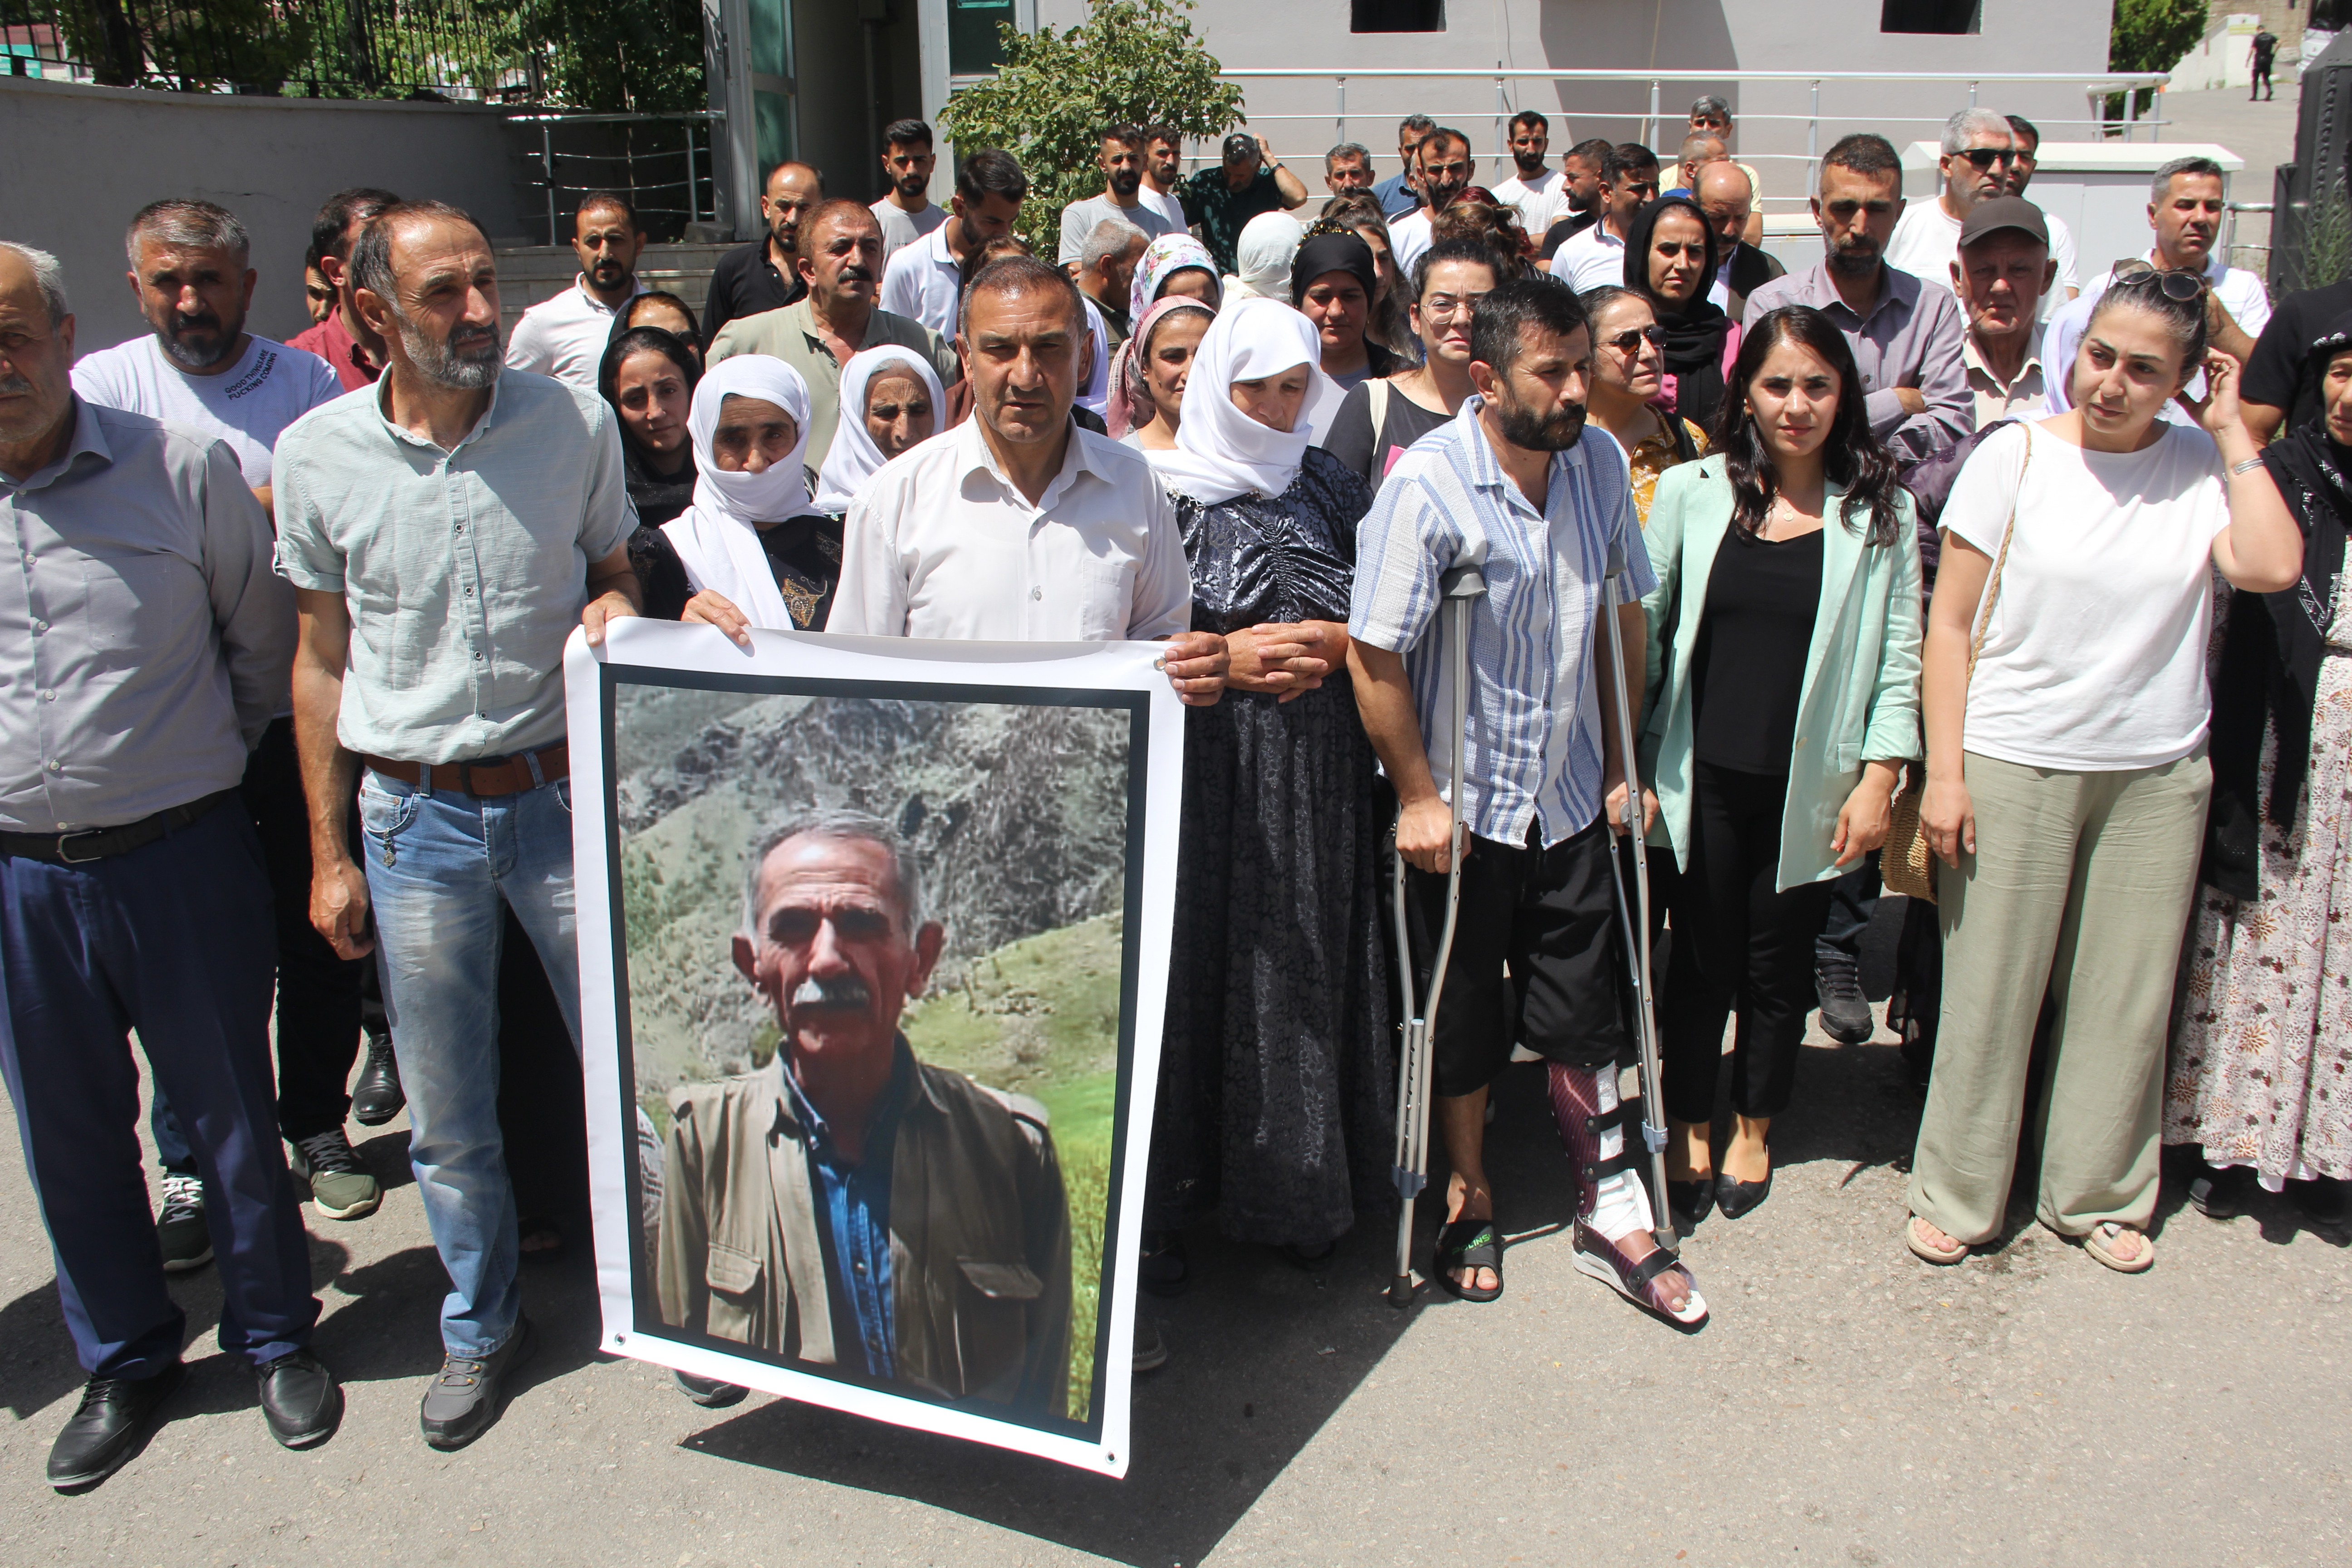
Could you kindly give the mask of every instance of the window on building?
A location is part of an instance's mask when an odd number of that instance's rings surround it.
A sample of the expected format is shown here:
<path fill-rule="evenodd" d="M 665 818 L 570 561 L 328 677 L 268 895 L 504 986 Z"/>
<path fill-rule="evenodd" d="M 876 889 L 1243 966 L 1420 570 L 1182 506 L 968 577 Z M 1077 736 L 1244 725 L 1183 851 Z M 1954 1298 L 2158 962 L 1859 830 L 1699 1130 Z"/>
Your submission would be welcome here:
<path fill-rule="evenodd" d="M 1351 0 L 1350 32 L 1355 33 L 1440 32 L 1445 31 L 1444 0 Z"/>
<path fill-rule="evenodd" d="M 1978 34 L 1980 30 L 1981 0 L 1882 0 L 1881 32 L 1890 34 Z"/>
<path fill-rule="evenodd" d="M 1013 0 L 948 0 L 949 66 L 950 74 L 960 76 L 992 74 L 1002 61 L 1000 25 L 1015 23 Z"/>

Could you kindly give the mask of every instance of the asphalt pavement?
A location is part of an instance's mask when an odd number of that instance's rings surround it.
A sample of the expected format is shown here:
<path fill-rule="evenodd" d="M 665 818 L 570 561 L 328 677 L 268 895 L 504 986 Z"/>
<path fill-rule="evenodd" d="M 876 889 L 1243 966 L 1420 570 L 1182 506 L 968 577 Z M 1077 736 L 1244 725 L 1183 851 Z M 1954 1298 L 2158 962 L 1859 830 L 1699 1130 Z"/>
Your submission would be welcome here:
<path fill-rule="evenodd" d="M 2352 1396 L 2352 1257 L 2276 1199 L 2226 1225 L 2164 1204 L 2152 1271 L 2127 1279 L 2032 1226 L 1955 1270 L 1930 1269 L 1902 1248 L 1903 1186 L 1919 1103 L 1889 1036 L 1861 1048 L 1812 1041 L 1792 1111 L 1775 1127 L 1776 1187 L 1750 1216 L 1706 1221 L 1686 1248 L 1715 1315 L 1690 1337 L 1647 1319 L 1570 1268 L 1566 1171 L 1534 1067 L 1511 1069 L 1494 1134 L 1508 1289 L 1499 1303 L 1470 1306 L 1427 1290 L 1404 1312 L 1383 1298 L 1387 1226 L 1364 1224 L 1325 1274 L 1307 1275 L 1266 1250 L 1193 1237 L 1195 1285 L 1176 1301 L 1147 1300 L 1174 1358 L 1138 1384 L 1132 1470 L 1123 1482 L 763 1397 L 716 1413 L 688 1404 L 658 1368 L 600 1357 L 585 1243 L 525 1271 L 528 1303 L 546 1335 L 501 1424 L 463 1453 L 435 1454 L 416 1436 L 415 1405 L 439 1359 L 436 1316 L 444 1282 L 405 1172 L 401 1122 L 366 1138 L 364 1155 L 394 1185 L 375 1217 L 338 1225 L 306 1208 L 324 1313 L 316 1347 L 346 1378 L 350 1414 L 331 1445 L 296 1456 L 269 1442 L 246 1372 L 213 1344 L 219 1289 L 210 1268 L 173 1285 L 190 1314 L 192 1373 L 146 1449 L 105 1486 L 78 1498 L 50 1493 L 41 1466 L 81 1382 L 61 1322 L 37 1211 L 17 1161 L 0 1171 L 0 1559 L 12 1565 L 581 1564 L 836 1565 L 1598 1563 L 2312 1563 L 2352 1559 L 2345 1436 Z"/>

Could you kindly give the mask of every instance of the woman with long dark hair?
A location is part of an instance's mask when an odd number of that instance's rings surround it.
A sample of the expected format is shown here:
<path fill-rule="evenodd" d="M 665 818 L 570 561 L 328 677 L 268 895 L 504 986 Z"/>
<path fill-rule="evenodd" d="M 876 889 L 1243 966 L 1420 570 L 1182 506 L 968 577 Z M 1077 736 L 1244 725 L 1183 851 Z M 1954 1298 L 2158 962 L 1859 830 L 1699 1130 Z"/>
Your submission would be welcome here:
<path fill-rule="evenodd" d="M 2056 1004 L 2038 1121 L 2038 1219 L 2111 1268 L 2137 1274 L 2152 1264 L 2168 1015 L 2212 784 L 2206 745 L 2212 708 L 2206 667 L 2215 569 L 2236 588 L 2271 595 L 2296 586 L 2305 542 L 2238 411 L 2236 361 L 2207 348 L 2207 287 L 2200 273 L 2166 270 L 2116 280 L 2094 307 L 2069 373 L 2069 411 L 1993 433 L 1968 458 L 1940 514 L 1944 537 L 1923 658 L 1927 772 L 1919 826 L 1936 856 L 1945 967 L 1937 1047 L 1911 1175 L 1906 1246 L 1925 1260 L 1953 1265 L 2000 1233 L 2013 1182 L 2038 1016 L 2045 992 Z M 2202 367 L 2209 387 L 2198 430 L 2160 416 Z"/>
<path fill-rule="evenodd" d="M 2352 506 L 2352 313 L 2335 321 L 2306 350 L 2303 384 L 2317 389 L 2315 415 L 2263 450 L 2264 462 L 2305 534 L 2303 573 L 2290 591 L 2233 594 L 2215 672 L 2210 756 L 2214 778 L 2200 890 L 2173 1024 L 2163 1139 L 2200 1146 L 2205 1168 L 2189 1188 L 2189 1202 L 2216 1219 L 2240 1213 L 2254 1184 L 2290 1194 L 2312 1219 L 2340 1219 L 2343 1181 L 2352 1176 L 2352 953 L 2338 933 L 2352 888 L 2352 598 L 2344 568 Z"/>
<path fill-rule="evenodd" d="M 1711 426 L 1724 400 L 1727 368 L 1738 352 L 1739 328 L 1707 297 L 1718 262 L 1715 234 L 1696 202 L 1685 196 L 1667 196 L 1644 205 L 1634 216 L 1626 237 L 1623 283 L 1650 300 L 1658 327 L 1664 332 L 1664 355 L 1665 373 L 1673 378 L 1669 406 L 1704 427 Z"/>
<path fill-rule="evenodd" d="M 643 530 L 656 528 L 683 511 L 691 501 L 698 475 L 687 426 L 691 396 L 700 376 L 700 363 L 687 342 L 660 328 L 635 328 L 614 338 L 599 364 L 599 391 L 617 416 L 624 448 L 625 483 Z"/>
<path fill-rule="evenodd" d="M 1788 1105 L 1812 991 L 1812 952 L 1834 879 L 1885 839 L 1900 765 L 1919 752 L 1920 564 L 1910 500 L 1864 414 L 1864 389 L 1843 335 L 1820 310 L 1795 305 L 1765 314 L 1741 345 L 1706 457 L 1667 469 L 1658 479 L 1644 534 L 1659 584 L 1644 603 L 1650 624 L 1645 749 L 1660 806 L 1657 827 L 1680 868 L 1671 907 L 1675 935 L 1664 992 L 1664 1101 L 1669 1126 L 1667 1184 L 1677 1230 L 1688 1229 L 1717 1204 L 1734 1219 L 1762 1203 L 1770 1187 L 1769 1125 Z M 1718 1159 L 1709 1143 L 1727 1019 L 1737 1009 L 1730 1142 Z"/>

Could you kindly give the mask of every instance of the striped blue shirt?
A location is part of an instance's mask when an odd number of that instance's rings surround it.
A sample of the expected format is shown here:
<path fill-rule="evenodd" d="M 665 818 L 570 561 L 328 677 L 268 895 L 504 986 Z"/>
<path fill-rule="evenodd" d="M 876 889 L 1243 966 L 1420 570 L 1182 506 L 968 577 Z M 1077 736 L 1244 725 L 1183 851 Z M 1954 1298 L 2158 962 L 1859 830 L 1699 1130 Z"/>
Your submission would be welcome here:
<path fill-rule="evenodd" d="M 1478 421 L 1482 399 L 1473 395 L 1454 420 L 1423 437 L 1396 461 L 1358 531 L 1350 637 L 1405 655 L 1433 773 L 1447 799 L 1451 697 L 1435 634 L 1442 572 L 1456 564 L 1480 564 L 1488 590 L 1471 616 L 1472 697 L 1465 763 L 1465 818 L 1476 837 L 1513 846 L 1526 843 L 1532 822 L 1548 847 L 1582 830 L 1601 816 L 1603 770 L 1594 630 L 1605 578 L 1622 574 L 1614 602 L 1633 603 L 1656 585 L 1633 502 L 1627 460 L 1615 443 L 1593 434 L 1554 458 L 1540 513 L 1505 473 Z"/>

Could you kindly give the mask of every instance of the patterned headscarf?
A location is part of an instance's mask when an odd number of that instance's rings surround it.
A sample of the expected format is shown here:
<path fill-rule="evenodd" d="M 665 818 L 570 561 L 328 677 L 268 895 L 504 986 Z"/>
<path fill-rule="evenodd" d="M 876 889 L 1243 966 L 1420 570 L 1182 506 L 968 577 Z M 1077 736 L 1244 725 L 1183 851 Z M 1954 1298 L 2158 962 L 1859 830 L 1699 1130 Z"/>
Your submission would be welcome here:
<path fill-rule="evenodd" d="M 1138 323 L 1158 298 L 1168 279 L 1178 271 L 1195 268 L 1208 274 L 1214 293 L 1208 305 L 1213 310 L 1223 301 L 1217 265 L 1206 247 L 1187 233 L 1171 233 L 1153 239 L 1138 264 L 1130 291 L 1129 317 Z"/>

